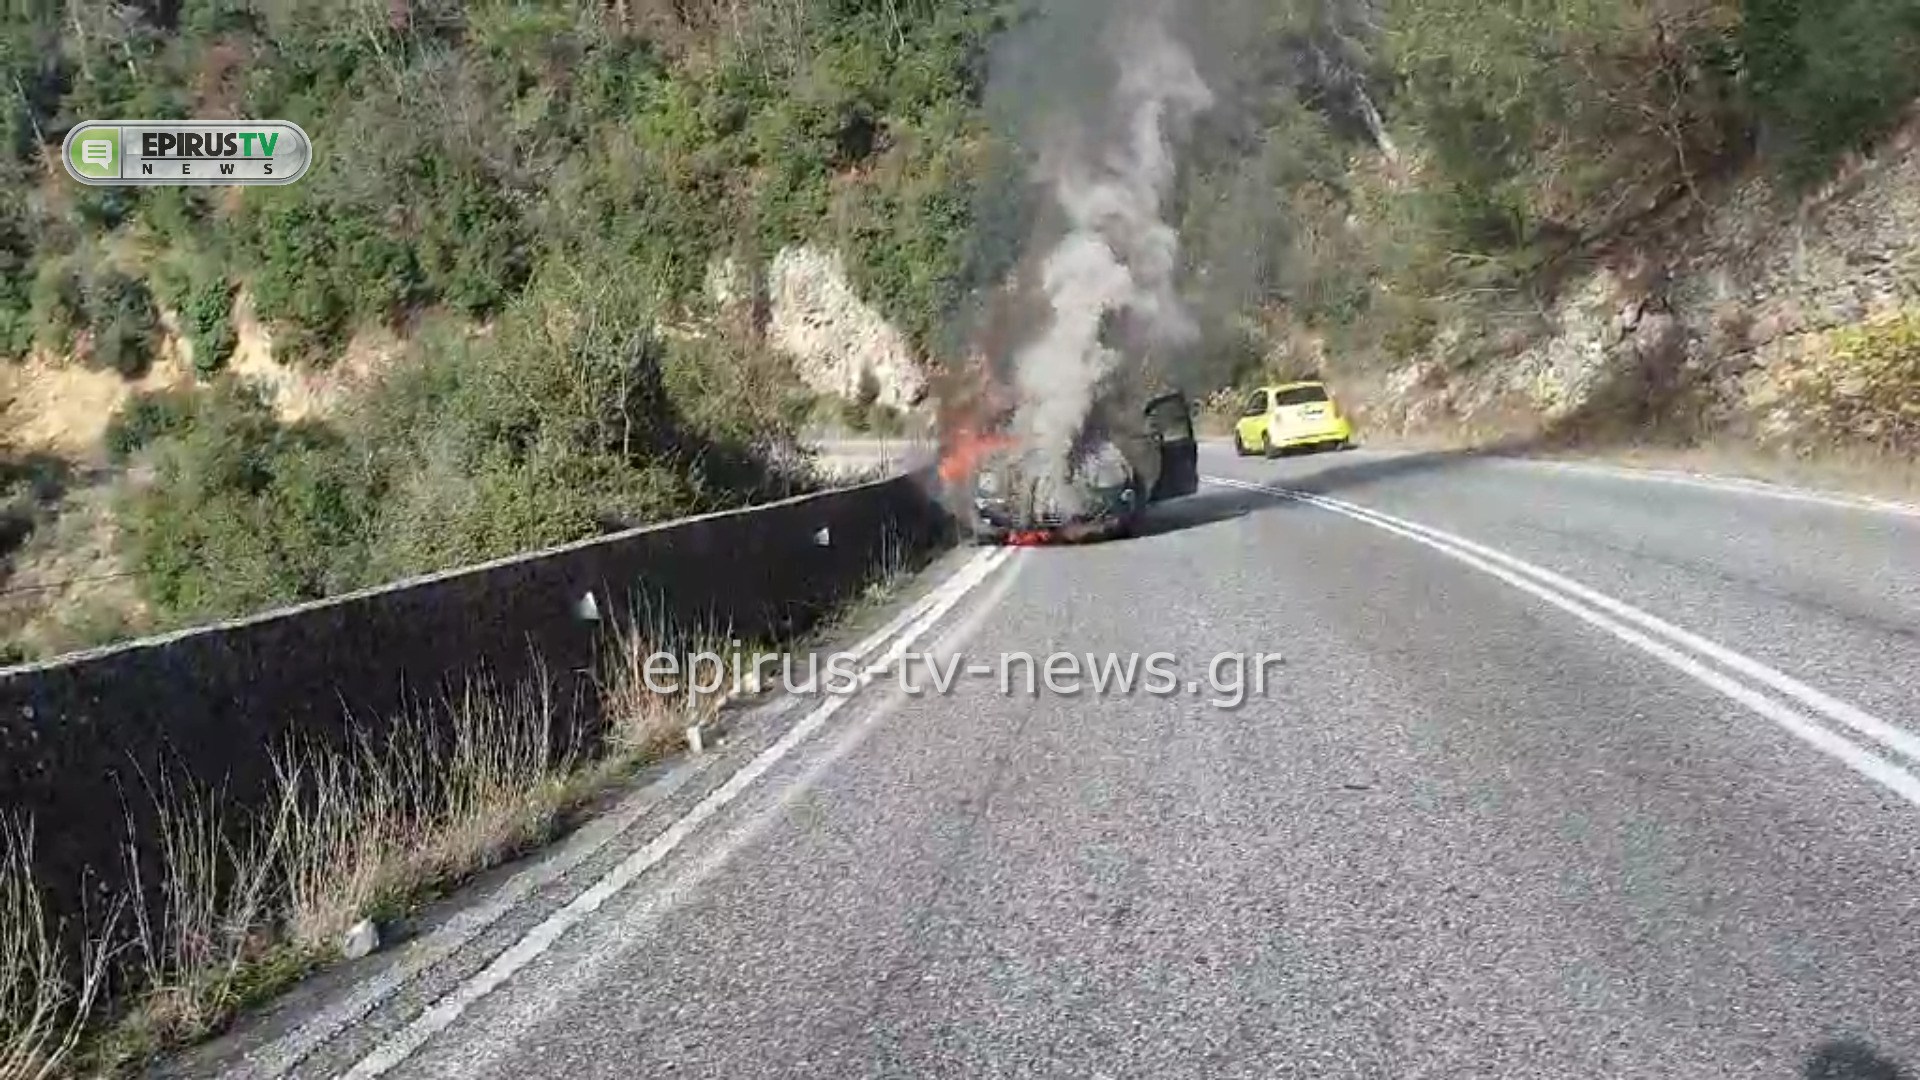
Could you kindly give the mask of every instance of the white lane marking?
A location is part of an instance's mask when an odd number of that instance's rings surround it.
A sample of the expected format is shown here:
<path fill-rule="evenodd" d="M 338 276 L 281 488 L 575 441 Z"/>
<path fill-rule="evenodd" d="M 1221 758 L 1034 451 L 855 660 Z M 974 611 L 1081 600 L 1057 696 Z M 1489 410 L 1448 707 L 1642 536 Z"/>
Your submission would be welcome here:
<path fill-rule="evenodd" d="M 1479 455 L 1459 455 L 1460 464 L 1489 464 L 1512 468 L 1576 474 L 1634 482 L 1661 483 L 1733 495 L 1745 495 L 1855 511 L 1920 519 L 1920 504 L 1879 497 L 1820 490 L 1751 478 L 1595 461 L 1564 460 L 1490 451 Z M 1355 447 L 1351 455 L 1367 455 L 1377 460 L 1415 456 L 1429 451 Z M 1230 437 L 1216 439 L 1220 446 L 1230 445 Z M 1356 458 L 1343 457 L 1332 464 L 1351 461 Z M 1201 444 L 1210 445 L 1204 437 Z"/>
<path fill-rule="evenodd" d="M 1640 482 L 1656 482 L 1733 494 L 1740 494 L 1854 510 L 1920 518 L 1920 506 L 1878 497 L 1825 492 L 1754 479 L 1674 470 L 1599 463 L 1515 457 L 1489 456 L 1486 460 L 1533 468 Z"/>
<path fill-rule="evenodd" d="M 499 891 L 478 907 L 459 912 L 408 951 L 404 958 L 356 986 L 354 990 L 287 1035 L 251 1054 L 234 1075 L 252 1080 L 279 1080 L 346 1027 L 363 1019 L 419 975 L 446 961 L 537 891 L 564 876 L 630 828 L 692 776 L 704 770 L 714 759 L 683 765 L 639 793 L 612 816 L 593 823 L 576 836 L 583 842 L 568 844 L 548 858 L 510 878 Z M 992 551 L 982 550 L 934 588 L 846 651 L 862 662 L 937 603 L 968 569 L 984 562 Z"/>
<path fill-rule="evenodd" d="M 490 1014 L 483 1031 L 463 1032 L 458 1047 L 435 1048 L 430 1056 L 415 1063 L 424 1078 L 462 1078 L 499 1071 L 491 1067 L 520 1047 L 534 1030 L 570 1006 L 585 989 L 604 984 L 607 969 L 647 945 L 658 922 L 680 906 L 732 860 L 783 820 L 782 813 L 817 785 L 824 774 L 859 747 L 902 705 L 913 702 L 895 682 L 888 684 L 883 697 L 811 757 L 798 775 L 782 784 L 758 806 L 702 844 L 698 858 L 668 873 L 663 881 L 621 908 L 617 917 L 596 921 L 568 953 L 565 964 L 514 992 L 512 1004 Z M 998 575 L 987 592 L 926 652 L 936 656 L 952 655 L 970 641 L 1012 589 L 1029 556 L 1024 550 L 1010 558 L 1007 572 Z"/>
<path fill-rule="evenodd" d="M 690 760 L 645 789 L 613 815 L 590 823 L 591 835 L 576 834 L 583 842 L 566 846 L 551 857 L 513 876 L 481 906 L 460 911 L 413 947 L 397 962 L 356 985 L 351 992 L 287 1035 L 248 1055 L 244 1064 L 227 1075 L 255 1080 L 276 1080 L 287 1075 L 319 1047 L 354 1023 L 362 1020 L 414 978 L 445 961 L 543 887 L 565 875 L 633 825 L 716 759 Z"/>
<path fill-rule="evenodd" d="M 434 1004 L 400 1032 L 370 1052 L 345 1074 L 347 1080 L 371 1080 L 397 1067 L 434 1036 L 447 1029 L 469 1008 L 551 947 L 555 942 L 660 861 L 813 733 L 872 680 L 899 660 L 914 642 L 1013 554 L 1015 549 L 991 549 L 967 564 L 941 588 L 943 595 L 914 621 L 883 657 L 861 671 L 853 692 L 826 700 L 658 836 L 554 914 L 533 928 L 480 972 Z"/>
<path fill-rule="evenodd" d="M 1909 743 L 1913 736 L 1757 663 L 1551 572 L 1460 537 L 1339 500 L 1297 491 L 1231 479 L 1208 477 L 1210 481 L 1305 503 L 1335 512 L 1433 548 L 1566 611 L 1628 643 L 1781 726 L 1809 744 L 1920 807 L 1920 778 L 1897 764 L 1827 728 L 1816 719 L 1731 678 L 1668 643 L 1662 642 L 1603 612 L 1608 610 L 1686 647 L 1711 646 L 1701 653 L 1715 659 L 1725 656 L 1741 659 L 1743 675 L 1754 669 L 1772 673 L 1785 683 L 1807 690 L 1816 700 L 1844 706 L 1835 719 L 1847 724 L 1845 717 L 1861 722 L 1877 736 L 1895 735 L 1897 743 Z"/>
<path fill-rule="evenodd" d="M 1366 516 L 1456 546 L 1536 580 L 1641 627 L 1793 699 L 1833 721 L 1851 729 L 1912 761 L 1920 764 L 1920 737 L 1757 661 L 1557 573 L 1460 536 L 1359 505 L 1306 492 L 1295 492 L 1292 497 L 1352 516 Z"/>

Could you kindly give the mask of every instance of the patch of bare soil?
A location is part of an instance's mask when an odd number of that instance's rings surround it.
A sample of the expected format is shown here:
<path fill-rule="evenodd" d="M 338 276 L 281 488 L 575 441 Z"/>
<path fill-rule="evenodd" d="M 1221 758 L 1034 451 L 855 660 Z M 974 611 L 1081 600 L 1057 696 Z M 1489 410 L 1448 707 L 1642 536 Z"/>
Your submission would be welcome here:
<path fill-rule="evenodd" d="M 114 372 L 92 370 L 77 362 L 40 352 L 19 363 L 0 363 L 0 429 L 15 451 L 51 453 L 77 463 L 98 464 L 105 460 L 102 439 L 112 415 L 135 393 L 191 383 L 192 367 L 181 349 L 168 346 L 143 378 L 131 381 Z"/>
<path fill-rule="evenodd" d="M 148 613 L 133 577 L 124 572 L 116 550 L 117 530 L 113 509 L 114 485 L 99 483 L 68 492 L 51 511 L 51 519 L 29 534 L 19 549 L 7 556 L 0 577 L 0 640 L 37 659 L 87 648 L 138 630 L 146 623 Z"/>
<path fill-rule="evenodd" d="M 406 351 L 406 340 L 385 327 L 368 328 L 353 335 L 342 356 L 324 371 L 308 371 L 280 363 L 274 356 L 271 329 L 260 321 L 254 311 L 251 295 L 243 289 L 235 301 L 234 322 L 237 344 L 228 364 L 229 370 L 264 387 L 278 415 L 287 422 L 330 415 L 354 394 L 362 389 Z"/>

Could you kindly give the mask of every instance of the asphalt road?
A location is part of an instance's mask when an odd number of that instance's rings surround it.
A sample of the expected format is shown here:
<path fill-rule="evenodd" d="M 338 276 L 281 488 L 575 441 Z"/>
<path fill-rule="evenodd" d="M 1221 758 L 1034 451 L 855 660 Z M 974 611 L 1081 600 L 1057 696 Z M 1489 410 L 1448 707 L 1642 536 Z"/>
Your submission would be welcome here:
<path fill-rule="evenodd" d="M 781 705 L 577 869 L 573 890 L 492 930 L 493 946 L 420 981 L 302 1058 L 290 1075 L 417 1078 L 852 1077 L 1759 1077 L 1879 1080 L 1920 1075 L 1920 778 L 1920 567 L 1920 518 L 1727 488 L 1507 461 L 1352 452 L 1268 463 L 1207 447 L 1203 493 L 1158 509 L 1146 536 L 1099 546 L 957 556 L 980 580 L 936 595 L 948 607 L 915 642 L 992 665 L 1002 653 L 1172 654 L 1181 680 L 1204 680 L 1216 654 L 1278 654 L 1264 689 L 1233 710 L 1210 703 L 1224 694 L 1027 695 L 963 673 L 947 694 L 904 695 L 889 675 L 822 717 L 814 700 Z"/>

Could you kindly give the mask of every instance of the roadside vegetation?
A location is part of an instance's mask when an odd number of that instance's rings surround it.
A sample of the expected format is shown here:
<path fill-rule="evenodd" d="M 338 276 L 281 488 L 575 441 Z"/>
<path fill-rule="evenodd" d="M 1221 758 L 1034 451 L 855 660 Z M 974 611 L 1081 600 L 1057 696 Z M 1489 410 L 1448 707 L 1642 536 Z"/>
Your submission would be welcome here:
<path fill-rule="evenodd" d="M 910 552 L 888 542 L 865 581 L 854 584 L 842 609 L 794 642 L 741 642 L 721 627 L 689 630 L 637 611 L 605 635 L 598 681 L 600 721 L 584 730 L 561 730 L 564 715 L 545 676 L 509 687 L 477 675 L 451 697 L 340 739 L 297 741 L 272 748 L 275 782 L 259 808 L 236 809 L 219 790 L 162 773 L 145 784 L 160 821 L 157 836 L 129 838 L 128 888 L 77 928 L 50 924 L 33 874 L 34 824 L 11 814 L 0 818 L 0 1079 L 130 1076 L 160 1053 L 219 1034 L 242 1012 L 342 956 L 349 933 L 366 920 L 387 930 L 426 900 L 557 837 L 583 810 L 643 765 L 680 746 L 688 725 L 710 722 L 737 686 L 756 694 L 755 674 L 764 658 L 807 647 L 894 598 L 917 567 Z M 650 656 L 718 658 L 672 674 L 646 670 Z"/>
<path fill-rule="evenodd" d="M 795 436 L 821 407 L 751 327 L 720 320 L 706 288 L 709 268 L 723 256 L 756 267 L 783 245 L 817 240 L 842 251 L 861 293 L 924 343 L 960 297 L 978 61 L 994 16 L 986 1 L 716 5 L 217 0 L 125 5 L 76 0 L 31 5 L 0 27 L 0 353 L 20 362 L 32 352 L 140 379 L 164 359 L 168 316 L 191 354 L 190 386 L 135 396 L 110 426 L 101 455 L 128 472 L 115 512 L 120 562 L 139 593 L 137 619 L 71 613 L 111 637 L 239 614 L 653 520 L 795 493 L 816 482 L 796 461 Z M 81 118 L 117 116 L 272 116 L 300 122 L 321 150 L 311 174 L 289 189 L 96 189 L 70 184 L 56 161 L 60 138 Z M 342 407 L 291 421 L 227 369 L 238 343 L 237 302 L 243 295 L 271 340 L 275 363 L 309 374 L 351 363 L 358 335 L 382 327 L 405 342 Z M 893 430 L 900 419 L 869 397 L 832 408 L 861 430 Z"/>
<path fill-rule="evenodd" d="M 1493 2 L 1474 0 L 1282 0 L 1273 4 L 1261 69 L 1288 86 L 1215 146 L 1185 204 L 1189 258 L 1211 270 L 1218 310 L 1254 326 L 1255 348 L 1223 341 L 1195 386 L 1198 391 L 1325 371 L 1365 379 L 1424 355 L 1450 327 L 1448 364 L 1471 368 L 1533 332 L 1556 292 L 1637 225 L 1677 210 L 1708 205 L 1740 177 L 1764 176 L 1788 200 L 1821 187 L 1848 156 L 1871 148 L 1901 120 L 1920 92 L 1920 5 L 1911 1 L 1717 0 Z"/>

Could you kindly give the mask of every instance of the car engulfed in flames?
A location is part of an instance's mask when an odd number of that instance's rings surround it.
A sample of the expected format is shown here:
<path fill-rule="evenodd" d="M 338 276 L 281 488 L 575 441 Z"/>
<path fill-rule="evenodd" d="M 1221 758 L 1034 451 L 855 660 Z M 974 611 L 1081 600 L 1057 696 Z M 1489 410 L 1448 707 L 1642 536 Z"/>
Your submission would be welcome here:
<path fill-rule="evenodd" d="M 1133 533 L 1151 504 L 1192 494 L 1198 487 L 1197 448 L 1190 404 L 1182 393 L 1147 379 L 1125 384 L 1101 396 L 1085 420 L 1078 436 L 1064 452 L 1037 454 L 1013 434 L 1016 416 L 1009 393 L 977 368 L 970 379 L 955 380 L 962 390 L 943 401 L 938 474 L 948 505 L 977 543 L 1021 545 L 1063 544 L 1119 537 Z"/>
<path fill-rule="evenodd" d="M 1149 492 L 1137 469 L 1114 440 L 1094 436 L 1075 450 L 1064 478 L 1051 481 L 1041 478 L 1010 445 L 1003 444 L 986 453 L 973 473 L 972 507 L 975 518 L 974 533 L 977 542 L 1028 545 L 1081 542 L 1125 536 L 1134 529 L 1149 500 Z"/>

